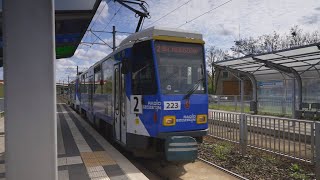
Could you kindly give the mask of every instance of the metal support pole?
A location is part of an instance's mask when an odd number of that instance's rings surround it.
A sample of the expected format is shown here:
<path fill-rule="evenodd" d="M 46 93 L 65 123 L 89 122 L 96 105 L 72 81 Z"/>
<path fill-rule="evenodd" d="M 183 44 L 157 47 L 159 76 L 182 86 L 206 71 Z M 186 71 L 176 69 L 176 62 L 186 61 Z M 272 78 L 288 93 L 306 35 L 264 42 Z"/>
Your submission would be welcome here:
<path fill-rule="evenodd" d="M 293 86 L 292 101 L 292 118 L 295 119 L 296 119 L 296 87 L 295 89 L 296 86 L 295 79 L 293 79 Z"/>
<path fill-rule="evenodd" d="M 57 161 L 56 106 L 55 67 L 54 4 L 53 0 L 35 0 L 31 1 L 11 0 L 4 0 L 3 5 L 4 59 L 5 100 L 5 146 L 6 150 L 5 155 L 5 173 L 6 179 L 13 180 L 19 179 L 38 180 L 57 180 Z"/>
<path fill-rule="evenodd" d="M 65 98 L 65 92 L 64 81 L 63 79 L 62 90 L 62 97 Z"/>
<path fill-rule="evenodd" d="M 302 108 L 302 82 L 300 74 L 295 70 L 292 68 L 291 67 L 292 73 L 295 77 L 295 79 L 297 82 L 298 98 L 297 96 L 298 102 L 298 110 L 301 110 Z M 294 87 L 295 89 L 296 85 L 296 83 Z"/>
<path fill-rule="evenodd" d="M 112 48 L 114 52 L 116 48 L 116 35 L 115 26 L 113 26 L 113 32 L 112 30 L 113 36 L 113 47 Z"/>
<path fill-rule="evenodd" d="M 316 122 L 315 125 L 315 149 L 316 153 L 315 162 L 315 167 L 316 179 L 320 179 L 320 123 L 318 122 Z"/>
<path fill-rule="evenodd" d="M 284 116 L 286 113 L 286 109 L 285 98 L 282 98 L 281 100 L 281 104 L 282 110 L 281 108 L 281 112 Z"/>
<path fill-rule="evenodd" d="M 238 96 L 234 95 L 234 100 L 235 112 L 237 111 L 237 107 L 238 103 L 236 102 L 238 102 L 237 97 Z"/>
<path fill-rule="evenodd" d="M 240 149 L 241 153 L 243 156 L 246 155 L 247 141 L 247 122 L 246 115 L 243 113 L 241 113 L 240 116 Z"/>
<path fill-rule="evenodd" d="M 244 155 L 246 154 L 247 140 L 247 124 L 246 117 L 244 111 L 244 80 L 242 79 L 240 80 L 241 92 L 241 107 L 240 124 L 240 138 L 241 154 Z"/>
<path fill-rule="evenodd" d="M 76 68 L 76 72 L 77 72 L 76 76 L 78 76 L 79 72 L 78 69 L 78 65 Z"/>
<path fill-rule="evenodd" d="M 244 113 L 244 81 L 242 78 L 240 81 L 241 86 L 240 84 L 241 88 L 241 113 Z"/>

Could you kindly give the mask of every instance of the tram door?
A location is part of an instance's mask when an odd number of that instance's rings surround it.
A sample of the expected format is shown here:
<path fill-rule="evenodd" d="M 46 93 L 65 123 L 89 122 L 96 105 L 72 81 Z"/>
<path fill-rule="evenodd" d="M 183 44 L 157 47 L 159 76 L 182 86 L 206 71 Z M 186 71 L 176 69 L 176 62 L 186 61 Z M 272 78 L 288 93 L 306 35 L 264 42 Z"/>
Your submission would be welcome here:
<path fill-rule="evenodd" d="M 116 140 L 117 140 L 125 144 L 126 144 L 126 124 L 127 126 L 126 119 L 126 103 L 125 82 L 125 75 L 121 73 L 121 63 L 117 63 L 119 64 L 114 65 L 114 108 L 115 130 L 115 134 Z"/>
<path fill-rule="evenodd" d="M 90 76 L 89 78 L 89 82 L 88 97 L 88 103 L 89 111 L 92 112 L 93 110 L 93 97 L 94 89 L 93 91 L 94 81 L 93 76 Z"/>

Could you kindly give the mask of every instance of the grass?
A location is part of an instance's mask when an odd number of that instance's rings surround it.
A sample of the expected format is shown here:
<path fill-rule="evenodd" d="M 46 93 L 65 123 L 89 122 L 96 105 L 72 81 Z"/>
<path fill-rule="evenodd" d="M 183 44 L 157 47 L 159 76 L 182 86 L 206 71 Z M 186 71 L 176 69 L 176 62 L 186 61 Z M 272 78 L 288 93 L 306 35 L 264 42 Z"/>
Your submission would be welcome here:
<path fill-rule="evenodd" d="M 244 157 L 240 152 L 240 145 L 235 143 L 227 142 L 229 141 L 220 140 L 210 136 L 205 136 L 203 142 L 199 148 L 199 157 L 203 158 L 220 166 L 250 179 L 285 179 L 300 180 L 304 179 L 306 180 L 315 178 L 314 165 L 289 158 L 284 156 L 280 156 L 254 148 L 247 148 L 247 152 Z"/>
<path fill-rule="evenodd" d="M 237 109 L 235 109 L 235 106 L 231 105 L 221 105 L 213 104 L 209 104 L 209 109 L 220 110 L 234 112 L 239 112 L 241 111 L 241 107 L 237 107 Z M 278 113 L 264 112 L 258 112 L 258 115 L 274 116 L 281 117 L 286 117 L 290 118 L 291 116 L 286 114 L 286 115 Z M 247 106 L 245 106 L 244 111 L 245 113 L 249 113 L 251 112 L 249 107 Z"/>
<path fill-rule="evenodd" d="M 290 177 L 294 178 L 292 179 L 297 179 L 302 180 L 309 179 L 308 177 L 298 164 L 295 163 L 291 165 L 290 170 L 291 172 Z"/>
<path fill-rule="evenodd" d="M 221 160 L 226 160 L 228 156 L 231 152 L 233 147 L 231 143 L 225 142 L 220 142 L 222 143 L 214 144 L 213 150 L 213 154 L 218 158 Z"/>

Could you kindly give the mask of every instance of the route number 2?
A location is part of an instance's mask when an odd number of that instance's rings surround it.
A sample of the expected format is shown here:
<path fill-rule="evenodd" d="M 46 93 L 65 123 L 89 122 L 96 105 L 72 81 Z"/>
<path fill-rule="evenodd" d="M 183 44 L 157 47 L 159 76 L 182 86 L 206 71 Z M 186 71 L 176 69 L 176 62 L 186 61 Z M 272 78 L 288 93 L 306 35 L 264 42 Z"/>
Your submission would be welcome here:
<path fill-rule="evenodd" d="M 131 113 L 138 114 L 142 114 L 142 103 L 141 99 L 142 99 L 141 95 L 134 95 L 130 96 L 130 105 Z"/>

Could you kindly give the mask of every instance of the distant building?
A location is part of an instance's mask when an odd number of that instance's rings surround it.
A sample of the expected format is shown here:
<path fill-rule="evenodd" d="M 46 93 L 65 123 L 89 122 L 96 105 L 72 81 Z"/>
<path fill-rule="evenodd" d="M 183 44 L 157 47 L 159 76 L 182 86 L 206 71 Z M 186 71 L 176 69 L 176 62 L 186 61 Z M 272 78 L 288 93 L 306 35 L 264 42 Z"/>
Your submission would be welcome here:
<path fill-rule="evenodd" d="M 216 69 L 215 73 L 216 95 L 240 95 L 240 81 L 231 73 L 227 71 L 223 70 Z M 245 78 L 244 91 L 244 95 L 248 95 L 251 96 L 252 94 L 252 85 L 250 80 L 246 77 L 243 78 Z"/>

